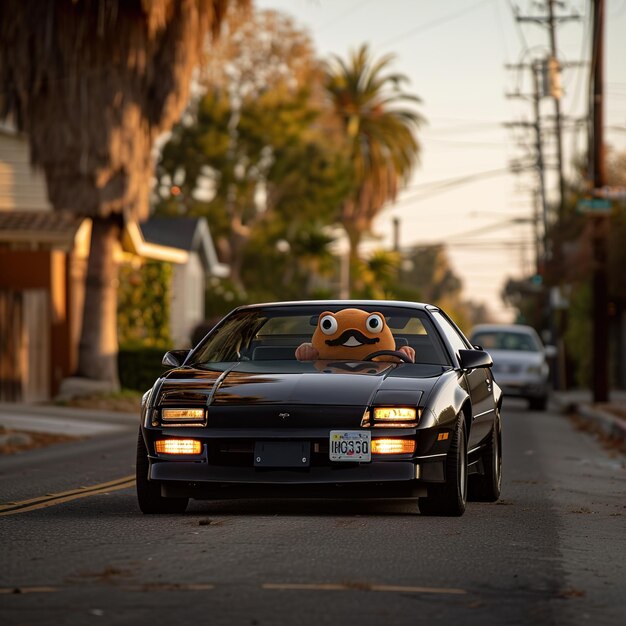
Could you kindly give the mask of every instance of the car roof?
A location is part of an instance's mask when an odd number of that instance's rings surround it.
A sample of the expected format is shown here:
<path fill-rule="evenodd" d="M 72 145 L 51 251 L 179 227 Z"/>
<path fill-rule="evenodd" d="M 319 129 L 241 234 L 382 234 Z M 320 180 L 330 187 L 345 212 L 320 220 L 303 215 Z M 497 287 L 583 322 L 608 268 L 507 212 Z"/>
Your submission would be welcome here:
<path fill-rule="evenodd" d="M 405 301 L 377 300 L 311 300 L 307 301 L 297 301 L 275 302 L 262 303 L 240 306 L 235 310 L 252 310 L 261 308 L 286 307 L 284 308 L 306 306 L 323 307 L 327 306 L 332 307 L 346 307 L 346 308 L 363 306 L 372 307 L 395 307 L 412 308 L 420 310 L 438 310 L 438 307 L 429 304 Z"/>
<path fill-rule="evenodd" d="M 535 329 L 531 326 L 527 326 L 523 324 L 478 324 L 469 332 L 469 337 L 473 337 L 479 333 L 507 333 L 521 335 L 530 335 L 541 342 L 541 338 Z"/>
<path fill-rule="evenodd" d="M 470 334 L 472 335 L 478 332 L 507 332 L 523 334 L 528 334 L 537 335 L 536 330 L 532 327 L 527 325 L 513 324 L 480 324 L 473 327 Z"/>

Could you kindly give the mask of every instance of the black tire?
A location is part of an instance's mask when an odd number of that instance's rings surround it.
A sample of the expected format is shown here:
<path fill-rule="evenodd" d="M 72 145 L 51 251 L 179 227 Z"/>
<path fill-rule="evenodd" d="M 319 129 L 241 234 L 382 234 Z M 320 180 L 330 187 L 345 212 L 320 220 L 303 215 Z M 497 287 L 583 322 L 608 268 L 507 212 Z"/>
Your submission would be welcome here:
<path fill-rule="evenodd" d="M 148 480 L 149 465 L 147 452 L 142 433 L 140 428 L 138 437 L 137 448 L 136 471 L 136 488 L 139 507 L 144 514 L 169 514 L 184 513 L 188 504 L 188 498 L 165 498 L 161 496 L 160 484 Z"/>
<path fill-rule="evenodd" d="M 461 516 L 465 512 L 467 497 L 467 440 L 464 416 L 462 414 L 457 417 L 457 422 L 446 459 L 446 482 L 441 485 L 428 486 L 428 497 L 419 499 L 419 508 L 422 515 L 435 516 Z"/>
<path fill-rule="evenodd" d="M 499 499 L 501 492 L 501 482 L 502 478 L 501 469 L 502 464 L 501 429 L 501 418 L 498 410 L 496 408 L 496 414 L 487 445 L 482 454 L 482 458 L 484 474 L 480 475 L 473 475 L 469 476 L 468 488 L 468 498 L 473 501 L 494 502 Z"/>
<path fill-rule="evenodd" d="M 529 398 L 529 409 L 535 411 L 545 411 L 547 407 L 547 403 L 548 399 L 547 396 L 543 396 L 539 397 L 535 397 Z"/>

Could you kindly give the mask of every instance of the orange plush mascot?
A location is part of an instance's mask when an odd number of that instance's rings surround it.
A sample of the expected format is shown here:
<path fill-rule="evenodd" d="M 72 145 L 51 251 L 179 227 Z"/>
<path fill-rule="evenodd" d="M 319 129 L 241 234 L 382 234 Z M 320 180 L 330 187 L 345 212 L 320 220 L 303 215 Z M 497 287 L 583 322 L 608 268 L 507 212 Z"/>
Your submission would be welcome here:
<path fill-rule="evenodd" d="M 296 350 L 296 358 L 301 361 L 316 360 L 330 360 L 361 361 L 371 354 L 382 350 L 395 351 L 395 340 L 382 314 L 377 312 L 371 313 L 358 309 L 344 309 L 335 313 L 327 311 L 321 314 L 311 342 L 300 345 Z M 405 346 L 400 349 L 413 363 L 416 354 L 411 347 Z M 395 361 L 400 359 L 391 355 L 382 355 L 372 360 Z"/>

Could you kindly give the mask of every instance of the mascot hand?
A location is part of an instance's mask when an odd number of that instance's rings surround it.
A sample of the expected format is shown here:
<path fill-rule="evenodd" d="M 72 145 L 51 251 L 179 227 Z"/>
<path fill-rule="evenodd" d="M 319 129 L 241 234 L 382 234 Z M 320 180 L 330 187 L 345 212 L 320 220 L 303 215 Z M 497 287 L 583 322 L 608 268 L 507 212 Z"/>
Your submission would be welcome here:
<path fill-rule="evenodd" d="M 416 362 L 415 361 L 415 351 L 412 347 L 408 346 L 402 346 L 399 350 L 399 351 L 404 353 L 410 358 L 412 363 Z"/>
<path fill-rule="evenodd" d="M 319 354 L 317 350 L 313 347 L 311 343 L 303 343 L 296 349 L 295 354 L 297 361 L 314 361 L 318 359 Z"/>

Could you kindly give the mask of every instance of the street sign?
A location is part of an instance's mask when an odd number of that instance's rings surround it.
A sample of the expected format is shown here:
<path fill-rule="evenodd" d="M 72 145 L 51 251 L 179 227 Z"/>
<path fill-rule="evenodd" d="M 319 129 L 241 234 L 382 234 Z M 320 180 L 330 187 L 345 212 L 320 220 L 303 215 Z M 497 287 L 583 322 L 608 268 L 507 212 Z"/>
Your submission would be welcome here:
<path fill-rule="evenodd" d="M 576 208 L 578 213 L 590 213 L 598 215 L 611 214 L 612 204 L 610 200 L 602 198 L 584 198 L 579 200 L 578 200 Z"/>
<path fill-rule="evenodd" d="M 626 201 L 626 187 L 618 186 L 605 186 L 605 187 L 594 189 L 592 193 L 594 197 L 598 198 L 602 198 L 611 200 Z"/>

